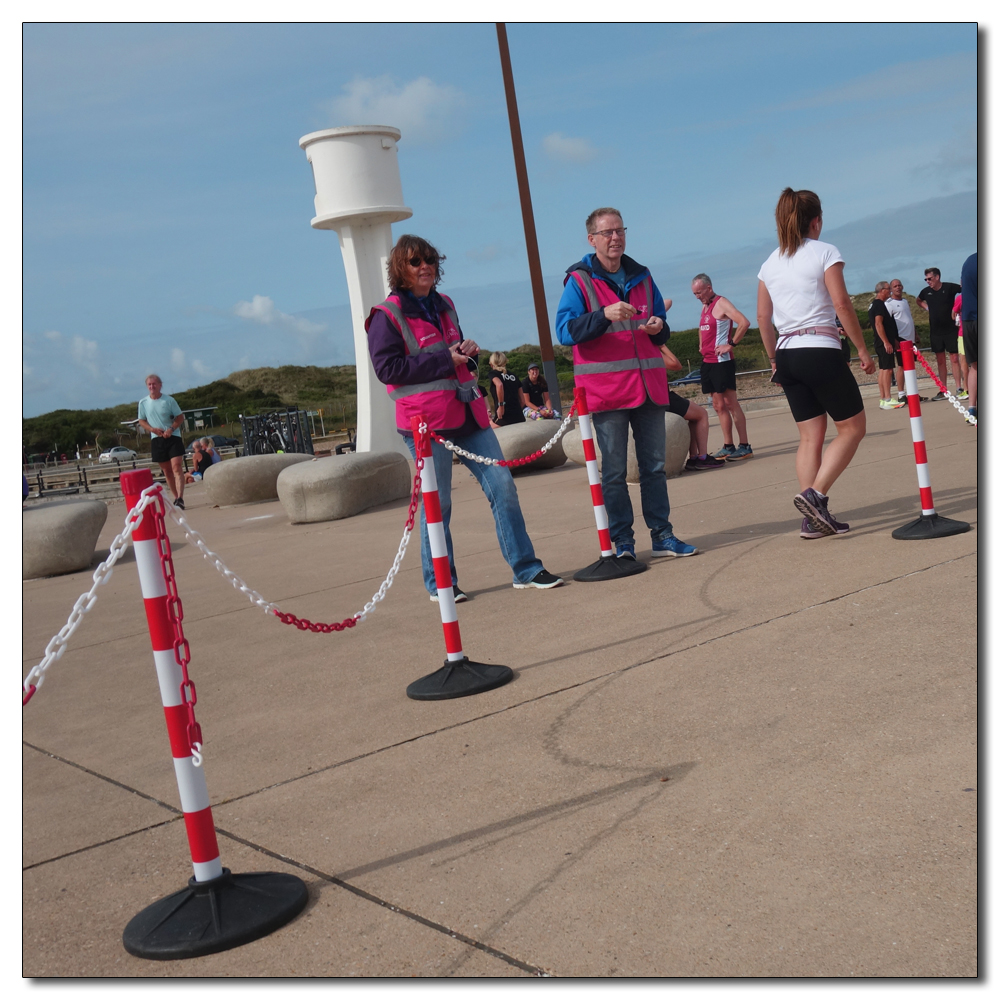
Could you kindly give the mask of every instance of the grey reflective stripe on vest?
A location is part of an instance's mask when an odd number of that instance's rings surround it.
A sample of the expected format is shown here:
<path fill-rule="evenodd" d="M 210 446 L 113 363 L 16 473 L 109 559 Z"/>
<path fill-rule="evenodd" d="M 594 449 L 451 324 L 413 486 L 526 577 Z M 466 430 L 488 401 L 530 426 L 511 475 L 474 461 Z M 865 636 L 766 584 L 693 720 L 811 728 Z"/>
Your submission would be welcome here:
<path fill-rule="evenodd" d="M 393 303 L 387 300 L 380 305 L 394 318 L 404 340 L 408 354 L 412 355 L 429 352 L 450 350 L 448 346 L 443 340 L 420 348 L 404 313 Z M 458 328 L 457 314 L 451 308 L 446 312 L 457 330 Z"/>
<path fill-rule="evenodd" d="M 581 375 L 600 374 L 645 369 L 667 368 L 664 360 L 661 356 L 654 358 L 632 358 L 618 361 L 583 363 L 573 365 L 574 375 Z"/>
<path fill-rule="evenodd" d="M 592 278 L 590 274 L 583 270 L 574 272 L 579 279 L 581 283 L 588 301 L 588 311 L 595 312 L 601 309 Z"/>
<path fill-rule="evenodd" d="M 389 392 L 389 397 L 395 400 L 425 392 L 443 390 L 459 390 L 461 383 L 456 379 L 442 379 L 431 382 L 419 384 L 400 386 Z"/>

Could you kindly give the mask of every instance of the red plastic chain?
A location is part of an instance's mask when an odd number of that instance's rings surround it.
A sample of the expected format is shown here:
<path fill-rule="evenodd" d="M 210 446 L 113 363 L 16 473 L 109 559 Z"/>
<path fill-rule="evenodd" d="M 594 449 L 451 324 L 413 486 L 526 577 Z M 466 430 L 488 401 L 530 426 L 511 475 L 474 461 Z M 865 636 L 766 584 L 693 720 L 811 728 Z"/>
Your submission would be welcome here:
<path fill-rule="evenodd" d="M 947 393 L 946 387 L 935 374 L 926 361 L 919 349 L 914 346 L 913 349 L 915 357 L 919 361 L 940 391 Z"/>
<path fill-rule="evenodd" d="M 201 729 L 195 718 L 194 707 L 197 701 L 195 686 L 188 673 L 188 664 L 190 660 L 190 648 L 183 631 L 183 610 L 177 589 L 170 542 L 166 532 L 162 497 L 150 506 L 155 525 L 157 546 L 167 589 L 167 612 L 174 634 L 174 649 L 175 657 L 182 670 L 181 697 L 187 713 L 188 724 L 186 730 L 189 745 L 196 760 L 200 757 L 200 747 L 203 741 Z"/>
<path fill-rule="evenodd" d="M 545 451 L 539 450 L 529 455 L 521 458 L 508 460 L 503 459 L 499 460 L 495 460 L 492 464 L 503 467 L 518 467 L 531 463 L 544 455 Z M 430 434 L 433 440 L 441 444 L 445 443 L 446 439 L 436 432 L 431 431 Z M 578 404 L 574 402 L 569 413 L 570 418 L 577 413 Z"/>
<path fill-rule="evenodd" d="M 275 609 L 273 613 L 283 623 L 293 625 L 300 630 L 326 634 L 334 632 L 340 632 L 353 627 L 358 623 L 358 616 L 353 616 L 340 622 L 328 623 L 318 623 Z M 416 473 L 414 478 L 405 530 L 407 533 L 413 530 L 416 514 L 419 508 L 421 488 L 421 472 L 424 462 L 423 457 L 418 456 L 416 460 Z"/>

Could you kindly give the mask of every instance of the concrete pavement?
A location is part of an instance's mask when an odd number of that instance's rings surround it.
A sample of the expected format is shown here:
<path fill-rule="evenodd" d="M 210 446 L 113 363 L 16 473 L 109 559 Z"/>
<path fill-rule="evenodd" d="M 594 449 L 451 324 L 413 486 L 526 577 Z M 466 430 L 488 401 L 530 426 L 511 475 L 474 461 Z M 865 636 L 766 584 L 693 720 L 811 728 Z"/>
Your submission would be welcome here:
<path fill-rule="evenodd" d="M 923 404 L 931 477 L 938 512 L 973 523 L 968 534 L 924 542 L 895 542 L 890 531 L 920 513 L 906 410 L 883 412 L 868 398 L 868 437 L 831 494 L 831 509 L 853 529 L 838 538 L 802 541 L 794 508 L 796 428 L 785 408 L 749 413 L 752 460 L 669 481 L 675 532 L 702 551 L 694 558 L 656 560 L 645 574 L 610 584 L 569 584 L 552 592 L 514 591 L 499 552 L 486 500 L 470 475 L 455 468 L 453 529 L 460 584 L 474 598 L 458 610 L 467 654 L 516 669 L 513 683 L 475 698 L 420 704 L 404 697 L 407 683 L 441 665 L 444 653 L 438 612 L 421 587 L 417 537 L 387 598 L 368 622 L 334 636 L 298 632 L 255 609 L 171 528 L 206 754 L 205 768 L 224 865 L 235 871 L 272 870 L 298 873 L 311 889 L 307 910 L 278 933 L 230 952 L 182 962 L 149 963 L 124 952 L 120 932 L 136 911 L 187 883 L 190 867 L 133 558 L 122 563 L 24 714 L 24 976 L 975 976 L 977 971 L 976 739 L 977 435 L 948 404 Z M 233 570 L 284 610 L 323 621 L 346 619 L 371 597 L 392 561 L 405 517 L 405 500 L 338 522 L 291 526 L 277 501 L 219 510 L 197 486 L 187 492 L 188 518 Z M 599 554 L 585 470 L 571 465 L 516 477 L 529 532 L 547 569 L 568 577 Z M 24 675 L 91 580 L 86 572 L 24 583 Z M 97 556 L 121 528 L 125 506 L 112 505 Z M 649 559 L 649 541 L 639 517 L 636 550 Z"/>

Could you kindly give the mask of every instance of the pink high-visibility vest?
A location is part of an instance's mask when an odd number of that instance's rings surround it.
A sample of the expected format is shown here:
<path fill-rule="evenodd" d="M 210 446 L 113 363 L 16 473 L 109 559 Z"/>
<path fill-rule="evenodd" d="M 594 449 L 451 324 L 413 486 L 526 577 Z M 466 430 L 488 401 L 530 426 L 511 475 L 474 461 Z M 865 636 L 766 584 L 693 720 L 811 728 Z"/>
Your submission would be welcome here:
<path fill-rule="evenodd" d="M 423 414 L 431 430 L 453 429 L 465 424 L 465 403 L 470 405 L 475 420 L 481 428 L 489 427 L 489 417 L 485 400 L 478 388 L 476 375 L 465 366 L 453 370 L 454 376 L 420 384 L 385 386 L 396 405 L 396 421 L 398 429 L 411 430 L 411 417 Z M 375 308 L 385 313 L 402 336 L 406 352 L 409 356 L 432 351 L 447 351 L 462 340 L 458 318 L 451 298 L 441 295 L 448 309 L 440 316 L 443 332 L 423 317 L 404 316 L 400 295 L 393 294 Z"/>
<path fill-rule="evenodd" d="M 627 301 L 638 310 L 629 321 L 613 322 L 607 332 L 596 338 L 573 346 L 575 384 L 586 389 L 588 409 L 592 412 L 636 408 L 648 398 L 658 405 L 669 405 L 669 393 L 665 363 L 658 346 L 651 343 L 649 336 L 637 328 L 652 317 L 653 287 L 649 274 L 629 291 Z M 577 270 L 570 275 L 581 286 L 588 312 L 595 312 L 621 300 L 603 279 L 595 281 L 587 271 Z"/>

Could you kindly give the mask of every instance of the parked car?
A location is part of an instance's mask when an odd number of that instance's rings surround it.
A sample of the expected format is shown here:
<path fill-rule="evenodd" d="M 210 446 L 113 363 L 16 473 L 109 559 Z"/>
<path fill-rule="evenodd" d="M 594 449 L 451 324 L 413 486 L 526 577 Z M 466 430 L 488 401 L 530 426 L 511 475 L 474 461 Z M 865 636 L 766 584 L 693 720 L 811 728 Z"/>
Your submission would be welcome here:
<path fill-rule="evenodd" d="M 695 369 L 681 378 L 671 381 L 670 384 L 674 386 L 681 385 L 696 384 L 700 384 L 701 379 L 700 368 L 699 369 Z"/>
<path fill-rule="evenodd" d="M 110 463 L 116 461 L 120 462 L 130 460 L 136 457 L 137 452 L 122 446 L 115 446 L 101 453 L 99 459 L 99 463 Z"/>
<path fill-rule="evenodd" d="M 222 436 L 224 435 L 212 434 L 214 435 L 202 435 L 209 437 L 213 442 L 214 447 L 217 449 L 224 447 L 234 447 L 238 445 L 238 440 L 234 438 Z M 194 439 L 186 448 L 187 453 L 193 452 Z M 194 440 L 201 440 L 199 438 Z"/>

